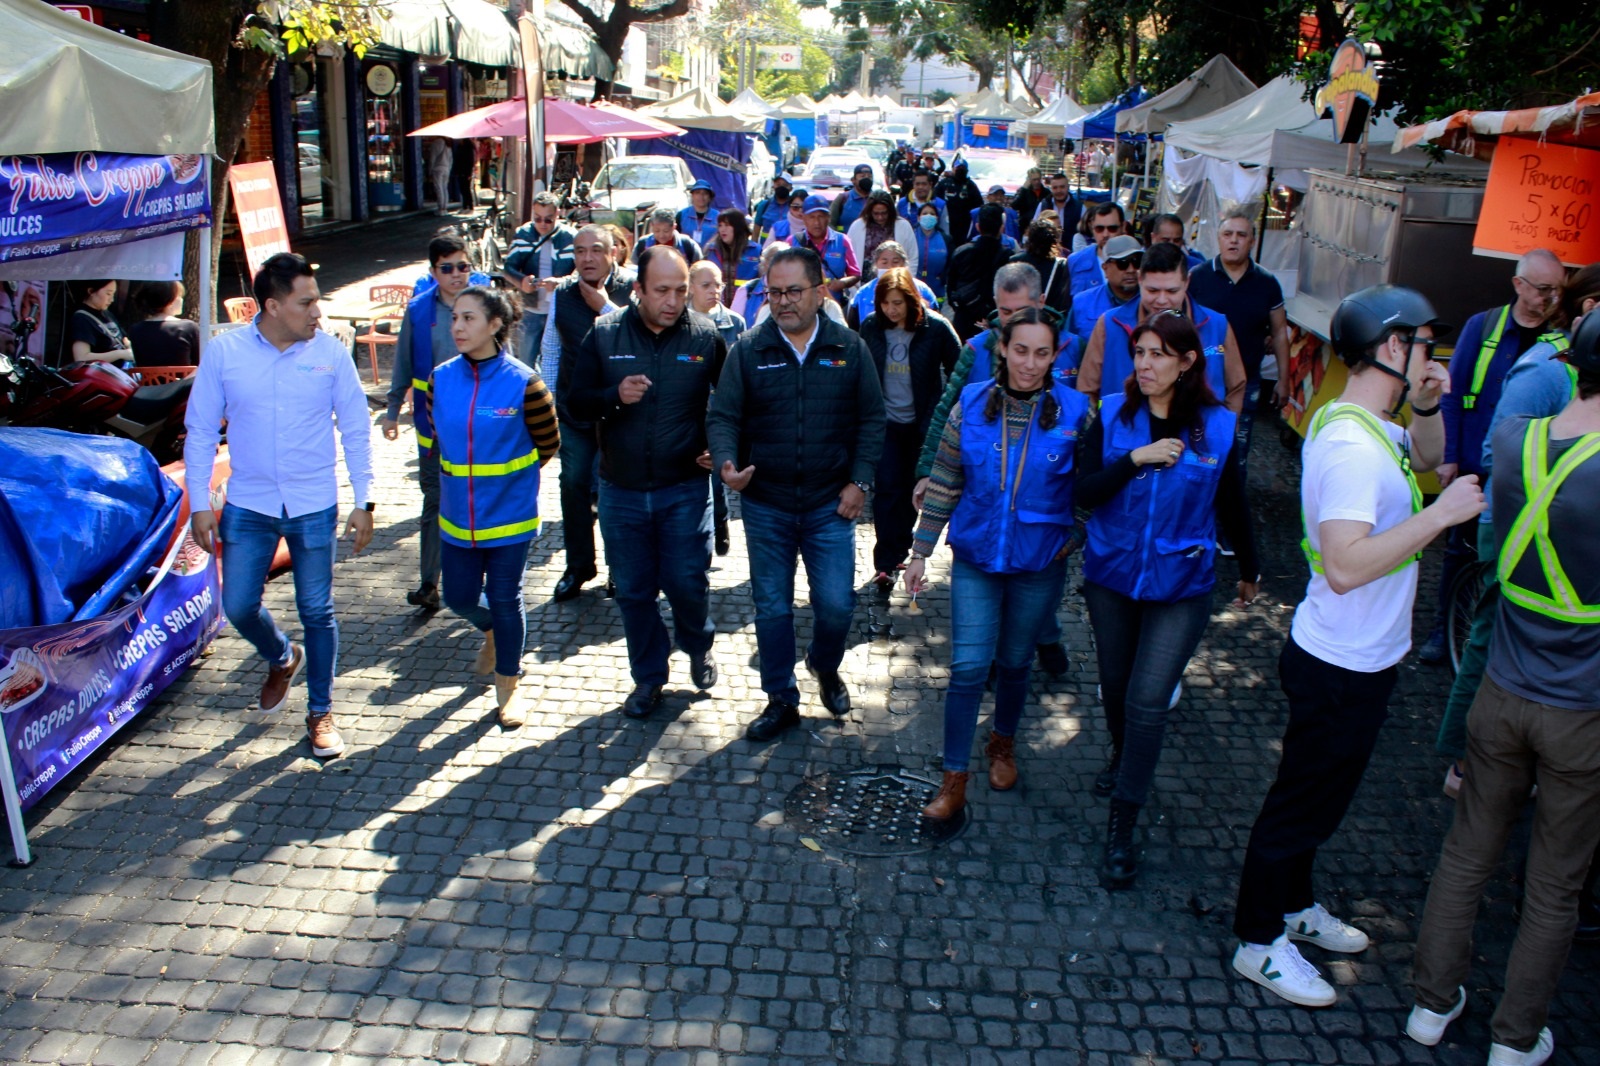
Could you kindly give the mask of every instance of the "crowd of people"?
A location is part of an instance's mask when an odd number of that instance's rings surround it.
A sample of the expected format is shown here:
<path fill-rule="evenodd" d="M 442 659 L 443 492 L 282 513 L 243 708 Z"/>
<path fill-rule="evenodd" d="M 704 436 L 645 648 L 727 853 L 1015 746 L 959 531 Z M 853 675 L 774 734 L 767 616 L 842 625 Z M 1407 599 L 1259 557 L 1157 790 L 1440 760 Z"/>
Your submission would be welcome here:
<path fill-rule="evenodd" d="M 763 709 L 744 729 L 750 742 L 769 743 L 801 723 L 797 660 L 813 678 L 828 715 L 851 712 L 852 690 L 840 671 L 860 589 L 886 606 L 895 584 L 920 597 L 942 535 L 950 551 L 950 674 L 944 702 L 943 782 L 923 817 L 952 820 L 965 810 L 985 686 L 995 702 L 982 757 L 991 790 L 1016 788 L 1030 671 L 1067 672 L 1059 621 L 1070 556 L 1079 551 L 1109 746 L 1092 791 L 1108 801 L 1100 874 L 1107 888 L 1127 888 L 1140 874 L 1136 836 L 1186 666 L 1208 628 L 1221 559 L 1240 609 L 1256 598 L 1260 574 L 1246 473 L 1252 422 L 1287 387 L 1288 331 L 1278 282 L 1251 259 L 1256 224 L 1248 211 L 1219 219 L 1220 254 L 1206 261 L 1185 247 L 1183 220 L 1159 215 L 1139 235 L 1116 203 L 1082 204 L 1061 174 L 980 195 L 959 158 L 943 174 L 930 156 L 894 160 L 895 190 L 874 189 L 870 167 L 835 199 L 779 179 L 755 211 L 712 210 L 709 185 L 681 212 L 657 209 L 642 240 L 608 225 L 564 226 L 551 196 L 537 196 L 507 263 L 503 290 L 472 283 L 463 242 L 440 235 L 428 247 L 430 281 L 406 308 L 382 435 L 393 441 L 410 392 L 423 501 L 419 583 L 408 599 L 426 611 L 446 605 L 485 634 L 475 671 L 494 677 L 498 720 L 508 730 L 523 724 L 524 577 L 544 464 L 559 455 L 563 572 L 553 598 L 570 601 L 598 576 L 601 547 L 633 674 L 621 714 L 643 720 L 659 709 L 677 646 L 699 691 L 720 681 L 709 596 L 712 556 L 729 551 L 729 494 L 736 494 L 749 565 Z M 1600 841 L 1600 725 L 1591 665 L 1600 657 L 1600 572 L 1579 565 L 1600 546 L 1583 506 L 1600 488 L 1600 264 L 1569 276 L 1547 251 L 1518 263 L 1515 302 L 1467 322 L 1448 371 L 1432 355 L 1449 328 L 1418 292 L 1386 284 L 1351 293 L 1332 316 L 1332 347 L 1349 371 L 1344 393 L 1318 410 L 1305 440 L 1301 492 L 1308 585 L 1280 659 L 1288 717 L 1277 774 L 1249 836 L 1235 916 L 1235 971 L 1295 1005 L 1327 1006 L 1336 994 L 1298 946 L 1359 953 L 1369 938 L 1319 903 L 1313 866 L 1362 784 L 1410 638 L 1422 548 L 1449 532 L 1453 566 L 1473 536 L 1479 559 L 1498 560 L 1498 591 L 1485 596 L 1440 742 L 1460 804 L 1423 915 L 1410 1036 L 1432 1045 L 1461 1009 L 1475 907 L 1516 816 L 1539 786 L 1522 919 L 1489 1062 L 1539 1064 L 1551 1053 L 1545 1012 L 1574 934 L 1600 936 L 1590 859 Z M 206 501 L 220 421 L 227 418 L 234 472 L 221 516 L 196 504 L 192 528 L 202 547 L 224 540 L 224 610 L 269 665 L 259 705 L 274 711 L 306 672 L 311 750 L 323 758 L 343 751 L 329 708 L 338 633 L 330 596 L 336 518 L 336 423 L 356 501 L 345 530 L 360 551 L 372 534 L 371 460 L 364 398 L 347 352 L 318 328 L 316 277 L 301 257 L 273 256 L 255 277 L 258 319 L 211 342 L 188 408 L 190 500 Z M 260 604 L 267 563 L 279 536 L 289 538 L 305 646 L 289 640 Z M 875 529 L 870 579 L 856 573 L 855 526 L 869 512 Z M 812 638 L 796 649 L 795 580 L 804 562 Z M 1431 469 L 1444 488 L 1427 504 L 1415 476 Z"/>

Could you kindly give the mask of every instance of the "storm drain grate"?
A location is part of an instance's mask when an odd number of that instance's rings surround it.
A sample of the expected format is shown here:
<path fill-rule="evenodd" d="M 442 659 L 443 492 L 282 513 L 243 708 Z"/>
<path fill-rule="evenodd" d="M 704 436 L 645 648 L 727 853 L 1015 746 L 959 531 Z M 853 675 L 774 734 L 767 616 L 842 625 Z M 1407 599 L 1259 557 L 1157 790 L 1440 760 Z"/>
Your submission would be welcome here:
<path fill-rule="evenodd" d="M 946 822 L 933 822 L 922 818 L 921 811 L 937 794 L 941 780 L 937 777 L 896 766 L 880 765 L 837 773 L 826 773 L 805 781 L 792 790 L 785 803 L 785 820 L 792 829 L 811 837 L 824 848 L 865 856 L 887 856 L 923 852 L 947 843 L 965 830 L 969 811 L 965 810 Z"/>

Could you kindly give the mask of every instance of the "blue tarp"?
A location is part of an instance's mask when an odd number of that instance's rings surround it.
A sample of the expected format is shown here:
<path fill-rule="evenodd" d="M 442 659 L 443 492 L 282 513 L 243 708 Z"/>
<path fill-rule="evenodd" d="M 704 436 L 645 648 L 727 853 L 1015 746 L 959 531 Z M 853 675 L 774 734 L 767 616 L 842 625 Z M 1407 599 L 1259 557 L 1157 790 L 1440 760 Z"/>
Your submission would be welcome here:
<path fill-rule="evenodd" d="M 1116 117 L 1120 111 L 1137 106 L 1150 98 L 1150 93 L 1141 86 L 1133 86 L 1083 120 L 1083 130 L 1080 139 L 1104 139 L 1109 140 L 1117 136 L 1116 129 Z M 1125 139 L 1137 139 L 1143 135 L 1125 135 Z"/>
<path fill-rule="evenodd" d="M 751 159 L 751 147 L 756 135 L 748 133 L 689 128 L 682 136 L 628 142 L 629 154 L 660 154 L 680 156 L 685 159 L 694 178 L 707 180 L 715 191 L 713 206 L 716 210 L 732 207 L 745 211 L 749 210 L 747 169 Z"/>
<path fill-rule="evenodd" d="M 164 553 L 176 523 L 182 493 L 149 452 L 130 440 L 47 429 L 7 428 L 0 431 L 0 575 L 0 630 L 53 624 L 98 616 L 111 608 L 127 587 Z"/>
<path fill-rule="evenodd" d="M 808 152 L 815 148 L 817 141 L 817 120 L 814 116 L 810 118 L 788 118 L 784 120 L 790 132 L 796 139 L 799 146 L 803 151 Z"/>

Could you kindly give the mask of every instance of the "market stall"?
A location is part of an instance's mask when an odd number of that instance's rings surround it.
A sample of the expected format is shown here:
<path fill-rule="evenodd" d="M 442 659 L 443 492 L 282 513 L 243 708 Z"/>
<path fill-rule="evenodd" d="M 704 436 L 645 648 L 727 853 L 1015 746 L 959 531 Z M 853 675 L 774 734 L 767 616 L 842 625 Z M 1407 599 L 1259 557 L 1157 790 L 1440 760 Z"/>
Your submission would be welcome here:
<path fill-rule="evenodd" d="M 1029 114 L 1004 99 L 1001 94 L 991 89 L 983 91 L 961 104 L 953 123 L 946 125 L 945 148 L 950 149 L 967 146 L 991 148 L 1007 148 L 1011 124 L 1028 118 Z"/>
<path fill-rule="evenodd" d="M 10 429 L 0 459 L 9 476 L 51 473 L 35 486 L 9 486 L 3 495 L 10 523 L 7 583 L 35 588 L 35 624 L 0 631 L 0 787 L 18 862 L 31 861 L 22 814 L 151 702 L 198 655 L 220 624 L 216 563 L 184 534 L 167 541 L 180 518 L 170 504 L 170 486 L 149 455 L 130 442 L 49 431 Z M 211 65 L 106 30 L 38 2 L 0 0 L 0 33 L 9 45 L 0 66 L 0 179 L 11 191 L 0 205 L 0 277 L 12 279 L 180 279 L 185 233 L 198 229 L 205 248 L 211 223 L 210 159 L 214 149 Z M 120 547 L 74 589 L 59 588 L 69 553 L 88 555 L 106 545 Z M 103 534 L 96 522 L 116 511 L 122 512 L 141 533 Z M 138 483 L 150 488 L 148 508 L 112 507 L 108 495 L 126 499 Z M 49 516 L 75 523 L 71 537 L 39 541 Z M 209 256 L 201 255 L 201 288 L 209 296 Z M 208 336 L 209 299 L 202 299 L 201 337 Z M 30 501 L 45 508 L 26 519 Z M 53 582 L 60 597 L 44 595 Z"/>
<path fill-rule="evenodd" d="M 1090 114 L 1069 95 L 1062 95 L 1033 116 L 1017 121 L 1011 125 L 1009 132 L 1009 147 L 1013 149 L 1035 151 L 1059 147 L 1066 134 L 1066 127 L 1079 122 Z"/>
<path fill-rule="evenodd" d="M 639 110 L 641 116 L 662 120 L 684 128 L 683 134 L 652 141 L 635 151 L 630 143 L 628 154 L 664 154 L 682 156 L 695 178 L 707 180 L 714 188 L 714 205 L 718 210 L 730 207 L 746 210 L 769 188 L 775 172 L 773 157 L 764 144 L 766 118 L 735 109 L 704 91 L 696 89 Z"/>
<path fill-rule="evenodd" d="M 802 151 L 808 154 L 817 146 L 817 103 L 802 95 L 797 94 L 789 97 L 779 105 L 778 117 L 782 118 Z"/>

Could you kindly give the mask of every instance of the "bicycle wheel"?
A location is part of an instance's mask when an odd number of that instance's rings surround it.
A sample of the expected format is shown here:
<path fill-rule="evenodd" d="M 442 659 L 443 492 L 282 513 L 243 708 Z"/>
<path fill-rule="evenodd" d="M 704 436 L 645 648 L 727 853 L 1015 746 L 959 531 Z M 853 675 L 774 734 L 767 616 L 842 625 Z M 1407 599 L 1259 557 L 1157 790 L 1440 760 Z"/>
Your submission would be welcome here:
<path fill-rule="evenodd" d="M 1492 573 L 1490 564 L 1473 561 L 1462 567 L 1454 579 L 1449 593 L 1445 629 L 1446 640 L 1453 672 L 1459 672 L 1462 655 L 1470 636 L 1477 610 Z"/>

